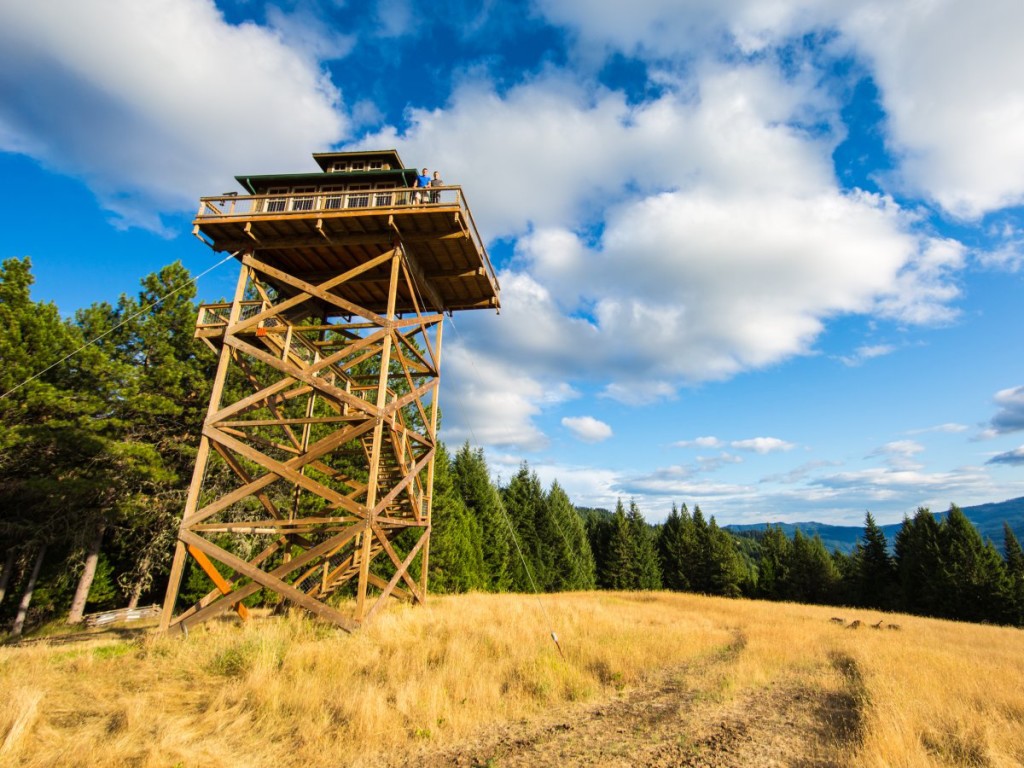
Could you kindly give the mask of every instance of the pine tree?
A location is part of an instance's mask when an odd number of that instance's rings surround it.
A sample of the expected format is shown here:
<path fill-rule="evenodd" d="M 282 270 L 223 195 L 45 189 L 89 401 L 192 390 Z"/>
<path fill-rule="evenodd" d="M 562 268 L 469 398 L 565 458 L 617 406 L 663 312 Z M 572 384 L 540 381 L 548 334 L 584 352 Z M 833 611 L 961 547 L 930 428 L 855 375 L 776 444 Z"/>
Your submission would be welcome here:
<path fill-rule="evenodd" d="M 833 601 L 840 574 L 817 533 L 813 538 L 806 538 L 798 528 L 792 540 L 787 595 L 788 599 L 806 603 L 827 603 Z"/>
<path fill-rule="evenodd" d="M 615 515 L 604 510 L 591 510 L 586 516 L 584 522 L 586 532 L 595 563 L 595 577 L 597 587 L 603 589 L 612 589 L 609 579 L 610 569 L 611 543 L 615 527 Z"/>
<path fill-rule="evenodd" d="M 737 598 L 740 594 L 740 584 L 744 575 L 742 564 L 732 536 L 718 527 L 713 515 L 709 521 L 707 529 L 709 542 L 708 587 L 709 594 Z"/>
<path fill-rule="evenodd" d="M 1008 603 L 1007 618 L 1008 622 L 1020 626 L 1024 626 L 1024 551 L 1009 525 L 1004 522 L 1004 542 L 1005 562 L 1008 584 Z"/>
<path fill-rule="evenodd" d="M 837 573 L 837 582 L 834 588 L 833 604 L 842 605 L 852 605 L 855 601 L 856 590 L 854 589 L 856 568 L 856 564 L 853 557 L 842 552 L 837 548 L 831 553 L 830 558 Z"/>
<path fill-rule="evenodd" d="M 120 551 L 127 567 L 118 578 L 132 605 L 136 604 L 169 560 L 183 501 L 182 492 L 192 472 L 200 430 L 207 405 L 214 357 L 204 346 L 195 343 L 191 331 L 196 321 L 195 288 L 190 273 L 178 262 L 144 277 L 136 299 L 122 295 L 115 309 L 105 302 L 77 312 L 76 323 L 121 372 L 122 395 L 115 400 L 118 418 L 128 427 L 120 436 L 134 482 L 133 493 L 123 493 L 99 527 L 109 526 L 112 531 L 104 551 Z"/>
<path fill-rule="evenodd" d="M 436 449 L 432 511 L 433 529 L 431 534 L 429 568 L 431 588 L 437 592 L 464 592 L 481 589 L 486 585 L 480 526 L 475 517 L 471 515 L 458 492 L 450 458 L 443 443 L 438 443 Z"/>
<path fill-rule="evenodd" d="M 639 589 L 640 579 L 638 564 L 638 546 L 635 539 L 633 527 L 627 517 L 621 499 L 617 502 L 612 522 L 611 534 L 609 539 L 605 573 L 602 582 L 611 590 L 630 590 Z"/>
<path fill-rule="evenodd" d="M 887 609 L 892 606 L 892 595 L 895 588 L 895 572 L 885 536 L 876 523 L 871 513 L 867 512 L 865 518 L 865 529 L 862 539 L 857 545 L 854 555 L 856 566 L 856 602 L 859 606 Z"/>
<path fill-rule="evenodd" d="M 955 504 L 951 506 L 940 527 L 940 538 L 942 554 L 941 581 L 943 588 L 942 617 L 968 621 L 1006 621 L 1005 615 L 1008 587 L 1005 569 L 1002 559 L 991 545 L 984 542 L 977 530 Z"/>
<path fill-rule="evenodd" d="M 97 345 L 84 346 L 85 336 L 78 327 L 61 319 L 54 305 L 32 302 L 29 291 L 32 283 L 29 260 L 12 259 L 0 266 L 0 322 L 7 332 L 0 334 L 0 353 L 7 364 L 0 376 L 7 395 L 0 403 L 0 531 L 5 539 L 30 550 L 45 544 L 48 558 L 66 563 L 59 571 L 62 579 L 79 572 L 78 602 L 70 618 L 76 621 L 85 605 L 98 556 L 93 547 L 103 529 L 121 524 L 127 511 L 161 475 L 153 450 L 131 439 L 122 407 L 132 396 L 132 367 L 117 362 Z"/>
<path fill-rule="evenodd" d="M 556 551 L 562 553 L 555 563 L 555 576 L 552 582 L 552 589 L 561 591 L 568 590 L 587 590 L 595 588 L 595 563 L 581 518 L 556 480 L 552 485 L 547 496 L 547 508 L 557 532 Z"/>
<path fill-rule="evenodd" d="M 632 589 L 651 590 L 661 589 L 661 576 L 658 558 L 655 546 L 654 535 L 635 502 L 631 499 L 629 512 L 627 516 L 629 526 L 634 542 L 636 562 L 635 571 L 636 582 Z"/>
<path fill-rule="evenodd" d="M 522 592 L 543 591 L 549 579 L 547 563 L 548 553 L 543 539 L 546 514 L 546 500 L 538 477 L 530 471 L 527 463 L 523 461 L 519 470 L 502 493 L 502 500 L 513 525 L 518 546 L 512 559 L 511 580 L 513 590 Z"/>
<path fill-rule="evenodd" d="M 789 571 L 791 560 L 791 545 L 781 526 L 773 526 L 769 524 L 761 540 L 760 557 L 758 564 L 757 595 L 765 599 L 776 600 L 787 599 L 790 581 Z"/>
<path fill-rule="evenodd" d="M 897 607 L 904 611 L 927 616 L 945 616 L 942 605 L 944 589 L 943 584 L 940 527 L 933 514 L 926 507 L 920 507 L 912 519 L 905 518 L 894 539 L 895 561 L 898 589 Z"/>
<path fill-rule="evenodd" d="M 692 538 L 692 522 L 684 504 L 682 516 L 674 503 L 667 519 L 658 532 L 657 547 L 664 585 L 668 589 L 675 591 L 688 591 L 691 587 L 687 573 L 687 563 L 688 551 L 693 547 L 687 540 Z"/>
<path fill-rule="evenodd" d="M 491 591 L 507 591 L 511 585 L 511 559 L 512 555 L 509 526 L 500 493 L 491 481 L 484 455 L 483 449 L 472 450 L 467 440 L 455 456 L 454 467 L 457 488 L 469 512 L 477 519 L 481 532 L 481 544 L 484 566 L 485 588 Z"/>

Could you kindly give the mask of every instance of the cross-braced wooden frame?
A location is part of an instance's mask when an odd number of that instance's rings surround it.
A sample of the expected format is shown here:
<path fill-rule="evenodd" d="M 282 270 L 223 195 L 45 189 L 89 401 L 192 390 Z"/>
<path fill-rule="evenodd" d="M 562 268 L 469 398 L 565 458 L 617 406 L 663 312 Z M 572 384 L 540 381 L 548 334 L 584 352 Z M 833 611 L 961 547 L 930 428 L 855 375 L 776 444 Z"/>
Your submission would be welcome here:
<path fill-rule="evenodd" d="M 399 240 L 390 250 L 316 284 L 261 260 L 255 250 L 241 254 L 242 269 L 232 303 L 202 306 L 195 334 L 219 353 L 212 394 L 178 536 L 161 623 L 163 629 L 184 629 L 231 609 L 245 617 L 244 599 L 263 589 L 349 631 L 368 619 L 391 597 L 421 602 L 426 598 L 443 314 L 426 312 L 418 299 L 417 270 Z M 341 296 L 346 283 L 372 272 L 389 276 L 387 307 L 382 315 Z M 182 575 L 189 556 L 215 587 L 193 606 L 175 616 Z M 412 297 L 413 312 L 396 313 L 396 295 Z"/>

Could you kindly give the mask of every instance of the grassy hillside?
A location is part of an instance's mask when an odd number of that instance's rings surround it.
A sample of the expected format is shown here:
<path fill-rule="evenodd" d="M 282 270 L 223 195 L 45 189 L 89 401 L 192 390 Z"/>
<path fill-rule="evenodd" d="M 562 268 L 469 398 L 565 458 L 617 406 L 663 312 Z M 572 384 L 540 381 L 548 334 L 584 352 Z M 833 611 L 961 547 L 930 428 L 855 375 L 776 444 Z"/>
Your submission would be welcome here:
<path fill-rule="evenodd" d="M 425 608 L 395 608 L 352 636 L 298 617 L 207 624 L 186 637 L 99 635 L 0 648 L 0 764 L 12 766 L 216 766 L 525 765 L 814 765 L 818 766 L 1017 765 L 1024 763 L 1024 692 L 1021 688 L 1024 631 L 841 609 L 660 593 L 578 593 L 538 597 L 478 594 L 434 599 Z M 550 638 L 556 630 L 564 658 Z"/>
<path fill-rule="evenodd" d="M 1003 543 L 1003 523 L 1007 521 L 1019 540 L 1024 541 L 1024 497 L 999 502 L 961 508 L 965 515 L 977 529 L 983 538 L 991 539 L 1002 552 Z M 863 534 L 863 526 L 837 526 L 814 522 L 772 523 L 782 527 L 787 536 L 792 537 L 794 532 L 798 528 L 807 536 L 819 535 L 828 550 L 838 549 L 845 553 L 851 553 Z M 728 525 L 723 527 L 735 533 L 764 530 L 768 522 L 754 524 Z M 901 523 L 880 526 L 891 546 Z M 943 517 L 947 509 L 932 512 L 937 519 Z"/>

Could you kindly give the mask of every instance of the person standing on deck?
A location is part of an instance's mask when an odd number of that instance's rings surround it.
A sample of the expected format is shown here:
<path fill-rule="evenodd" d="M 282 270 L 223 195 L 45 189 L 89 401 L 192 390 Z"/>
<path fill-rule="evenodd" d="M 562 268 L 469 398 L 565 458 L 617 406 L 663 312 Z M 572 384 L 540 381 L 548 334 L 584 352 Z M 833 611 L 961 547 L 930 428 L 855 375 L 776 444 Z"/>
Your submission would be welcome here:
<path fill-rule="evenodd" d="M 444 186 L 444 182 L 440 177 L 440 172 L 435 170 L 433 173 L 433 178 L 429 181 L 429 186 L 438 188 Z M 430 202 L 435 203 L 440 202 L 440 191 L 435 190 L 430 193 Z"/>
<path fill-rule="evenodd" d="M 417 189 L 413 196 L 413 201 L 419 203 L 421 200 L 426 202 L 425 193 L 418 191 L 419 189 L 429 187 L 431 180 L 427 168 L 423 168 L 420 175 L 417 178 L 415 186 Z"/>

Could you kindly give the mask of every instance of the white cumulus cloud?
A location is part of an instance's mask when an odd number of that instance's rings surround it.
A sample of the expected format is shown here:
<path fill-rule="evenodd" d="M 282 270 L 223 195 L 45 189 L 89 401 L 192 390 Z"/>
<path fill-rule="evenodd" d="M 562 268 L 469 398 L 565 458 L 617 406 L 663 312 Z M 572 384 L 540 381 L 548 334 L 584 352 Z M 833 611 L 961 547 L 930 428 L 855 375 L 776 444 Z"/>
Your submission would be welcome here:
<path fill-rule="evenodd" d="M 689 447 L 716 448 L 723 446 L 723 442 L 715 436 L 702 436 L 689 440 L 678 441 L 672 445 L 675 447 Z"/>
<path fill-rule="evenodd" d="M 991 421 L 991 430 L 997 434 L 1004 434 L 1024 430 L 1024 385 L 998 391 L 993 398 L 999 409 Z"/>
<path fill-rule="evenodd" d="M 784 77 L 765 62 L 725 69 L 718 66 L 701 67 L 691 88 L 667 88 L 657 99 L 629 105 L 622 94 L 583 87 L 561 73 L 545 74 L 500 94 L 485 80 L 467 81 L 444 109 L 411 112 L 407 130 L 387 129 L 359 140 L 358 147 L 394 145 L 405 155 L 423 158 L 469 189 L 475 217 L 485 233 L 517 236 L 514 258 L 501 273 L 502 312 L 498 321 L 465 321 L 467 346 L 502 360 L 539 383 L 539 393 L 584 380 L 597 385 L 604 395 L 634 406 L 674 397 L 683 386 L 730 377 L 811 352 L 830 318 L 845 314 L 875 315 L 909 323 L 946 322 L 954 315 L 948 304 L 958 295 L 953 278 L 963 259 L 958 244 L 913 233 L 918 220 L 885 195 L 838 189 L 830 158 L 839 136 L 830 131 L 808 133 L 799 121 L 818 116 L 826 125 L 835 106 L 811 81 Z M 593 221 L 603 222 L 599 237 L 585 234 Z"/>
<path fill-rule="evenodd" d="M 773 437 L 758 437 L 747 439 L 734 441 L 730 443 L 731 447 L 741 450 L 752 451 L 759 454 L 766 454 L 774 452 L 787 451 L 791 450 L 795 447 L 792 443 Z"/>
<path fill-rule="evenodd" d="M 952 214 L 971 218 L 1024 201 L 1024 131 L 1019 130 L 1024 118 L 1024 47 L 1019 45 L 1019 30 L 1024 27 L 1024 5 L 1016 0 L 906 2 L 898 0 L 701 0 L 685 3 L 666 0 L 597 4 L 583 0 L 539 0 L 538 6 L 546 18 L 573 31 L 579 42 L 581 60 L 604 61 L 609 52 L 618 51 L 650 61 L 653 66 L 677 66 L 734 49 L 747 55 L 792 43 L 807 35 L 836 36 L 825 48 L 838 56 L 850 55 L 862 62 L 879 87 L 885 113 L 885 141 L 895 156 L 896 171 L 887 182 L 935 201 Z"/>
<path fill-rule="evenodd" d="M 576 437 L 584 442 L 593 443 L 601 442 L 611 437 L 613 432 L 609 425 L 599 420 L 589 416 L 580 417 L 563 417 L 560 423 Z"/>
<path fill-rule="evenodd" d="M 0 3 L 0 150 L 27 154 L 49 169 L 83 179 L 104 206 L 122 224 L 161 230 L 160 213 L 194 210 L 199 197 L 232 189 L 234 174 L 288 172 L 313 165 L 308 155 L 344 138 L 348 122 L 339 110 L 340 94 L 319 67 L 314 54 L 335 58 L 345 50 L 345 38 L 302 26 L 306 17 L 271 14 L 283 29 L 276 30 L 249 23 L 229 25 L 211 0 L 148 2 L 129 0 L 84 0 L 72 3 L 41 0 L 32 3 Z M 290 47 L 285 40 L 304 42 L 310 50 Z"/>

